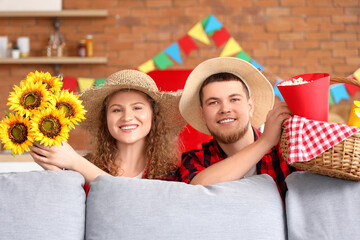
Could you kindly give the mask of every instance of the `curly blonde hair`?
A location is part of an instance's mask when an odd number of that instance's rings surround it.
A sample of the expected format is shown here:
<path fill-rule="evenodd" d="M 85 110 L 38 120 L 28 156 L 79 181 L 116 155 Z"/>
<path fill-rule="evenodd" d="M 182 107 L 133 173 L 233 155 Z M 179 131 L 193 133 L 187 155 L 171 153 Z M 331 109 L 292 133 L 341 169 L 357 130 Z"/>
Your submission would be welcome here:
<path fill-rule="evenodd" d="M 114 162 L 118 151 L 116 144 L 116 140 L 111 135 L 108 129 L 107 122 L 107 105 L 110 98 L 115 94 L 121 91 L 135 91 L 143 93 L 147 98 L 151 104 L 153 113 L 152 125 L 149 133 L 146 138 L 145 153 L 148 160 L 146 179 L 163 179 L 170 174 L 174 175 L 178 167 L 180 154 L 177 142 L 176 135 L 172 134 L 167 123 L 167 118 L 161 108 L 161 106 L 146 94 L 140 91 L 134 90 L 119 90 L 106 97 L 102 106 L 100 123 L 96 136 L 92 136 L 94 145 L 93 151 L 91 153 L 88 157 L 90 162 L 94 163 L 96 166 L 114 176 L 118 176 L 122 175 L 122 171 L 119 166 Z"/>

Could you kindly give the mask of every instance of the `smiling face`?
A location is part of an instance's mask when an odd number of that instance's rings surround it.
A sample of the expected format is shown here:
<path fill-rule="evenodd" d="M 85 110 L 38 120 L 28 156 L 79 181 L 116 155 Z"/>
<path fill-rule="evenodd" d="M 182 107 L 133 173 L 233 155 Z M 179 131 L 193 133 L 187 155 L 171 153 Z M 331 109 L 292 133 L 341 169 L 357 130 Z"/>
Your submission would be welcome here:
<path fill-rule="evenodd" d="M 251 128 L 250 123 L 250 118 L 252 117 L 253 109 L 253 103 L 252 99 L 248 97 L 245 86 L 240 81 L 233 79 L 235 80 L 223 81 L 217 81 L 209 83 L 202 88 L 202 105 L 200 110 L 204 121 L 213 137 L 219 142 L 227 144 L 234 143 L 244 136 Z"/>
<path fill-rule="evenodd" d="M 114 94 L 108 101 L 106 115 L 107 113 L 107 121 L 108 129 L 113 138 L 117 140 L 118 144 L 132 144 L 139 143 L 144 144 L 146 137 L 150 131 L 152 122 L 153 114 L 151 103 L 146 95 L 140 92 L 134 91 L 121 91 Z"/>

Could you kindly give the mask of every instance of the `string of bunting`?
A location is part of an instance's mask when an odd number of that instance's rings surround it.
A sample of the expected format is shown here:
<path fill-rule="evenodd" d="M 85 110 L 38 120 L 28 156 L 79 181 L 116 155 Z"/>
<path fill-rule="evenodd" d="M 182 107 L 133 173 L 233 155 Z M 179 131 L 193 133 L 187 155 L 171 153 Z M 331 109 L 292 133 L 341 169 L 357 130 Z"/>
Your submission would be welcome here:
<path fill-rule="evenodd" d="M 181 49 L 187 57 L 193 50 L 198 50 L 198 46 L 195 41 L 195 40 L 207 45 L 211 44 L 210 38 L 212 39 L 218 49 L 223 46 L 220 56 L 234 56 L 249 62 L 257 68 L 263 71 L 264 67 L 262 66 L 249 56 L 229 33 L 223 25 L 214 15 L 210 15 L 201 21 L 195 24 L 187 33 L 187 34 L 174 43 L 167 47 L 153 58 L 140 65 L 137 70 L 147 73 L 157 69 L 163 70 L 175 64 L 174 62 L 181 65 L 183 61 L 180 51 Z"/>
<path fill-rule="evenodd" d="M 198 49 L 198 45 L 195 42 L 198 41 L 206 45 L 211 45 L 211 40 L 214 42 L 217 48 L 223 47 L 220 55 L 221 57 L 230 56 L 239 58 L 249 62 L 250 63 L 262 72 L 264 72 L 265 68 L 249 56 L 237 42 L 229 33 L 220 21 L 214 16 L 214 15 L 210 15 L 194 25 L 187 33 L 187 34 L 166 48 L 154 57 L 140 65 L 137 69 L 145 73 L 146 73 L 156 70 L 163 70 L 174 65 L 174 63 L 182 65 L 183 63 L 182 55 L 180 49 L 187 56 L 193 51 Z M 66 75 L 63 80 L 64 82 L 64 88 L 75 93 L 78 86 L 81 93 L 91 86 L 100 86 L 104 83 L 105 79 L 81 78 L 66 77 Z M 358 87 L 347 84 L 336 84 L 330 86 L 330 90 L 329 105 L 340 102 L 343 99 L 349 99 L 349 95 L 354 96 L 356 92 L 360 90 Z M 266 73 L 272 75 L 276 81 L 274 88 L 275 95 L 282 101 L 284 100 L 276 86 L 282 79 L 267 71 Z M 349 77 L 351 77 L 360 81 L 360 67 Z"/>

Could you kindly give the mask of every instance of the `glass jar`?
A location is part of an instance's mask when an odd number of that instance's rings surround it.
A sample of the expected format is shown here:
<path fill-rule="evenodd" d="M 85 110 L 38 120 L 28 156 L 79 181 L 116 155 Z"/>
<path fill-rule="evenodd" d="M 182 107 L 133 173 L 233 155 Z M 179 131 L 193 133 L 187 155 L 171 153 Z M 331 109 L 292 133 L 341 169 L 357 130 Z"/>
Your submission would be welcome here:
<path fill-rule="evenodd" d="M 86 57 L 86 47 L 85 40 L 80 40 L 78 44 L 78 56 L 81 57 Z"/>
<path fill-rule="evenodd" d="M 93 57 L 94 53 L 93 37 L 92 35 L 87 35 L 86 38 L 85 42 L 86 48 L 86 57 Z"/>

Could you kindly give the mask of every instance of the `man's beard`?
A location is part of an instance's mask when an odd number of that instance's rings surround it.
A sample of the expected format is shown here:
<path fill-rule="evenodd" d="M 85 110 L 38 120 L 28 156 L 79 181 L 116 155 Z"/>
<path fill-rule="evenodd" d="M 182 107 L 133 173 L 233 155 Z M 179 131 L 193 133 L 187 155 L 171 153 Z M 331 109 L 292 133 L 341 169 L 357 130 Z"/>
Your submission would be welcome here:
<path fill-rule="evenodd" d="M 246 134 L 249 129 L 250 122 L 248 122 L 244 127 L 233 133 L 226 135 L 222 133 L 217 133 L 213 132 L 209 129 L 207 130 L 209 130 L 211 134 L 217 142 L 227 144 L 231 144 L 236 142 L 240 139 Z"/>

